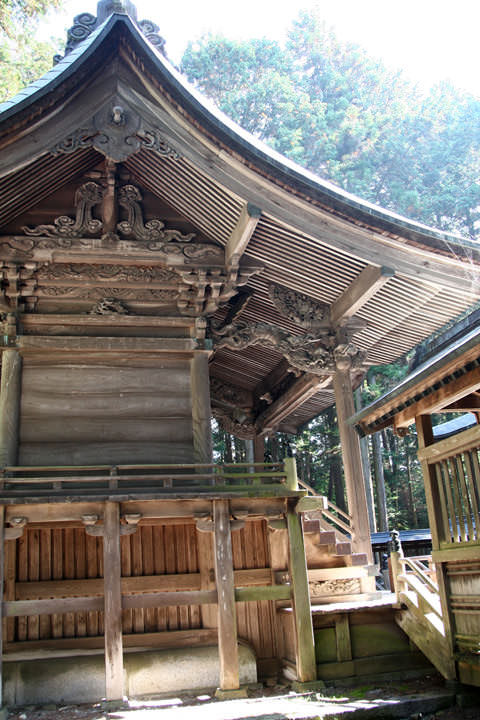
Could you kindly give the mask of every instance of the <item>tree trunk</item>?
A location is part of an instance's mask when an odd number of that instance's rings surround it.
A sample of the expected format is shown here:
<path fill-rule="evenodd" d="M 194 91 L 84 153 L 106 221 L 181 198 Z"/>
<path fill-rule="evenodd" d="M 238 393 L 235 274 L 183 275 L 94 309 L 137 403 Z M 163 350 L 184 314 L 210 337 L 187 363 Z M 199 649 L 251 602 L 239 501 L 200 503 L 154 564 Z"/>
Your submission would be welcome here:
<path fill-rule="evenodd" d="M 388 520 L 386 499 L 384 471 L 383 467 L 381 437 L 380 433 L 377 432 L 372 434 L 372 446 L 374 470 L 377 494 L 378 527 L 380 532 L 384 532 L 388 531 Z"/>

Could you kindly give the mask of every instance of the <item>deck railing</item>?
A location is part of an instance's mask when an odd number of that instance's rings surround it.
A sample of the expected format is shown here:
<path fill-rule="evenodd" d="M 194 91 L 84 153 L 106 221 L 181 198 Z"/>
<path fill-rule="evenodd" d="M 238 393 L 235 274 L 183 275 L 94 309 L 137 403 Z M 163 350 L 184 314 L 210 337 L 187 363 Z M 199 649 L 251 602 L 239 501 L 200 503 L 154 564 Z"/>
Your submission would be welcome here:
<path fill-rule="evenodd" d="M 428 470 L 425 474 L 425 482 L 434 502 L 437 519 L 437 527 L 439 547 L 444 548 L 454 545 L 479 542 L 480 475 L 480 424 L 470 429 L 420 450 L 419 459 L 427 464 Z"/>
<path fill-rule="evenodd" d="M 46 496 L 54 494 L 69 492 L 77 494 L 98 494 L 125 491 L 141 493 L 179 491 L 210 492 L 214 489 L 229 491 L 241 490 L 246 487 L 254 489 L 279 487 L 294 489 L 295 480 L 290 478 L 291 470 L 288 463 L 282 462 L 268 463 L 182 464 L 141 464 L 62 466 L 6 466 L 0 472 L 0 496 Z"/>

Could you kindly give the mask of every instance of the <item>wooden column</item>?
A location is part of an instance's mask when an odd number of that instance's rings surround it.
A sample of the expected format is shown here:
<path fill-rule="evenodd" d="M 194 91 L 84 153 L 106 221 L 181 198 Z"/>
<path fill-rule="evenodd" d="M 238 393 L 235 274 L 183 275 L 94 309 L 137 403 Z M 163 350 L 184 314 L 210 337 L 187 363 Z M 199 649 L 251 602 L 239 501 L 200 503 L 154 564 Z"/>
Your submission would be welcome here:
<path fill-rule="evenodd" d="M 350 371 L 351 363 L 349 358 L 342 357 L 337 360 L 336 369 L 333 379 L 336 406 L 341 445 L 349 513 L 353 519 L 354 535 L 352 547 L 355 552 L 366 553 L 369 564 L 373 562 L 366 495 L 359 438 L 357 433 L 353 426 L 347 424 L 348 418 L 355 414 L 355 410 Z"/>
<path fill-rule="evenodd" d="M 104 554 L 104 607 L 106 691 L 106 700 L 117 700 L 123 698 L 123 653 L 122 628 L 121 577 L 120 537 L 120 527 L 119 504 L 108 500 L 105 504 L 104 519 L 104 534 L 103 538 Z"/>
<path fill-rule="evenodd" d="M 3 352 L 2 359 L 0 395 L 0 466 L 11 465 L 16 465 L 18 458 L 18 444 L 21 388 L 21 379 L 22 359 L 16 349 L 8 349 Z"/>
<path fill-rule="evenodd" d="M 208 353 L 201 351 L 196 351 L 191 361 L 191 381 L 194 458 L 196 463 L 211 463 L 213 457 L 211 431 L 211 414 L 208 358 Z"/>
<path fill-rule="evenodd" d="M 229 500 L 215 500 L 213 504 L 215 549 L 215 568 L 218 598 L 218 636 L 220 667 L 220 690 L 239 690 L 239 667 L 237 637 L 237 628 L 234 587 L 233 559 L 231 538 Z"/>
<path fill-rule="evenodd" d="M 289 567 L 293 598 L 292 596 L 296 634 L 296 654 L 297 678 L 299 682 L 316 682 L 316 665 L 312 622 L 307 570 L 302 530 L 299 516 L 291 508 L 287 513 L 287 523 L 289 543 Z"/>
<path fill-rule="evenodd" d="M 263 435 L 256 435 L 254 439 L 254 459 L 255 463 L 265 463 L 265 439 Z"/>

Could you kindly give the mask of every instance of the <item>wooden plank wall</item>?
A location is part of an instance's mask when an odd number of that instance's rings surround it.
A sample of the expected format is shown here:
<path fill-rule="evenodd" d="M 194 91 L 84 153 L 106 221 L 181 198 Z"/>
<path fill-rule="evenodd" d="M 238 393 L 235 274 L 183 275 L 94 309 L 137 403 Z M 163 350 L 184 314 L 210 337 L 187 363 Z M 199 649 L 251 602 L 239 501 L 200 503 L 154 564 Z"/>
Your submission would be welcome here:
<path fill-rule="evenodd" d="M 28 465 L 120 464 L 193 462 L 192 413 L 190 387 L 190 365 L 188 359 L 163 357 L 155 367 L 132 366 L 126 357 L 123 363 L 81 364 L 37 364 L 27 357 L 24 361 L 22 381 L 19 464 Z"/>
<path fill-rule="evenodd" d="M 97 584 L 92 587 L 91 582 L 103 576 L 103 538 L 88 536 L 83 527 L 70 527 L 54 528 L 28 527 L 20 539 L 6 542 L 5 571 L 5 600 L 44 598 L 52 594 L 45 582 L 60 581 L 64 596 L 102 594 L 103 585 Z M 122 578 L 145 578 L 146 592 L 152 592 L 162 579 L 171 577 L 177 590 L 200 589 L 200 570 L 198 562 L 198 533 L 193 521 L 180 523 L 159 523 L 141 525 L 133 535 L 121 537 Z M 52 615 L 11 618 L 4 620 L 7 648 L 9 643 L 67 638 L 101 637 L 104 630 L 102 611 L 90 611 Z M 238 636 L 252 645 L 259 660 L 266 660 L 277 657 L 277 636 L 275 607 L 273 601 L 237 602 Z M 196 629 L 212 626 L 203 624 L 200 606 L 133 609 L 123 610 L 123 631 L 125 635 Z M 270 569 L 266 522 L 262 520 L 247 521 L 245 528 L 232 533 L 234 570 Z M 128 586 L 125 591 L 136 592 L 135 585 L 127 580 Z M 90 581 L 90 586 L 82 584 L 82 580 Z M 212 615 L 216 625 L 216 612 Z M 59 593 L 58 583 L 54 592 Z"/>

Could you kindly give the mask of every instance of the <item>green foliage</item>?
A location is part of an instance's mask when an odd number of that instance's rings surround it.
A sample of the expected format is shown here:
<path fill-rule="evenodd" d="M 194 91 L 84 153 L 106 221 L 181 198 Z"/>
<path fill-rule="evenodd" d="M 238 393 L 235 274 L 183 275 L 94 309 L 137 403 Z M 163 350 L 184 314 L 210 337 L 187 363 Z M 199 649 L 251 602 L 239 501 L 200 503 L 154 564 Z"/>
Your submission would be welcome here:
<path fill-rule="evenodd" d="M 62 0 L 0 0 L 0 30 L 7 36 L 11 38 L 16 37 L 18 33 L 24 31 L 27 27 L 31 27 L 33 22 L 41 16 L 46 14 L 50 9 L 60 7 Z"/>
<path fill-rule="evenodd" d="M 0 0 L 0 103 L 15 94 L 49 70 L 52 66 L 52 59 L 54 54 L 58 49 L 58 43 L 53 40 L 49 42 L 42 42 L 35 39 L 34 34 L 37 20 L 49 10 L 60 7 L 61 0 Z"/>
<path fill-rule="evenodd" d="M 229 116 L 277 150 L 315 172 L 365 199 L 428 224 L 473 234 L 480 204 L 480 101 L 445 84 L 434 88 L 424 96 L 398 73 L 393 73 L 356 46 L 342 44 L 321 20 L 318 12 L 302 13 L 293 25 L 285 47 L 266 39 L 235 42 L 219 36 L 205 36 L 196 45 L 190 44 L 182 61 L 181 70 Z"/>

